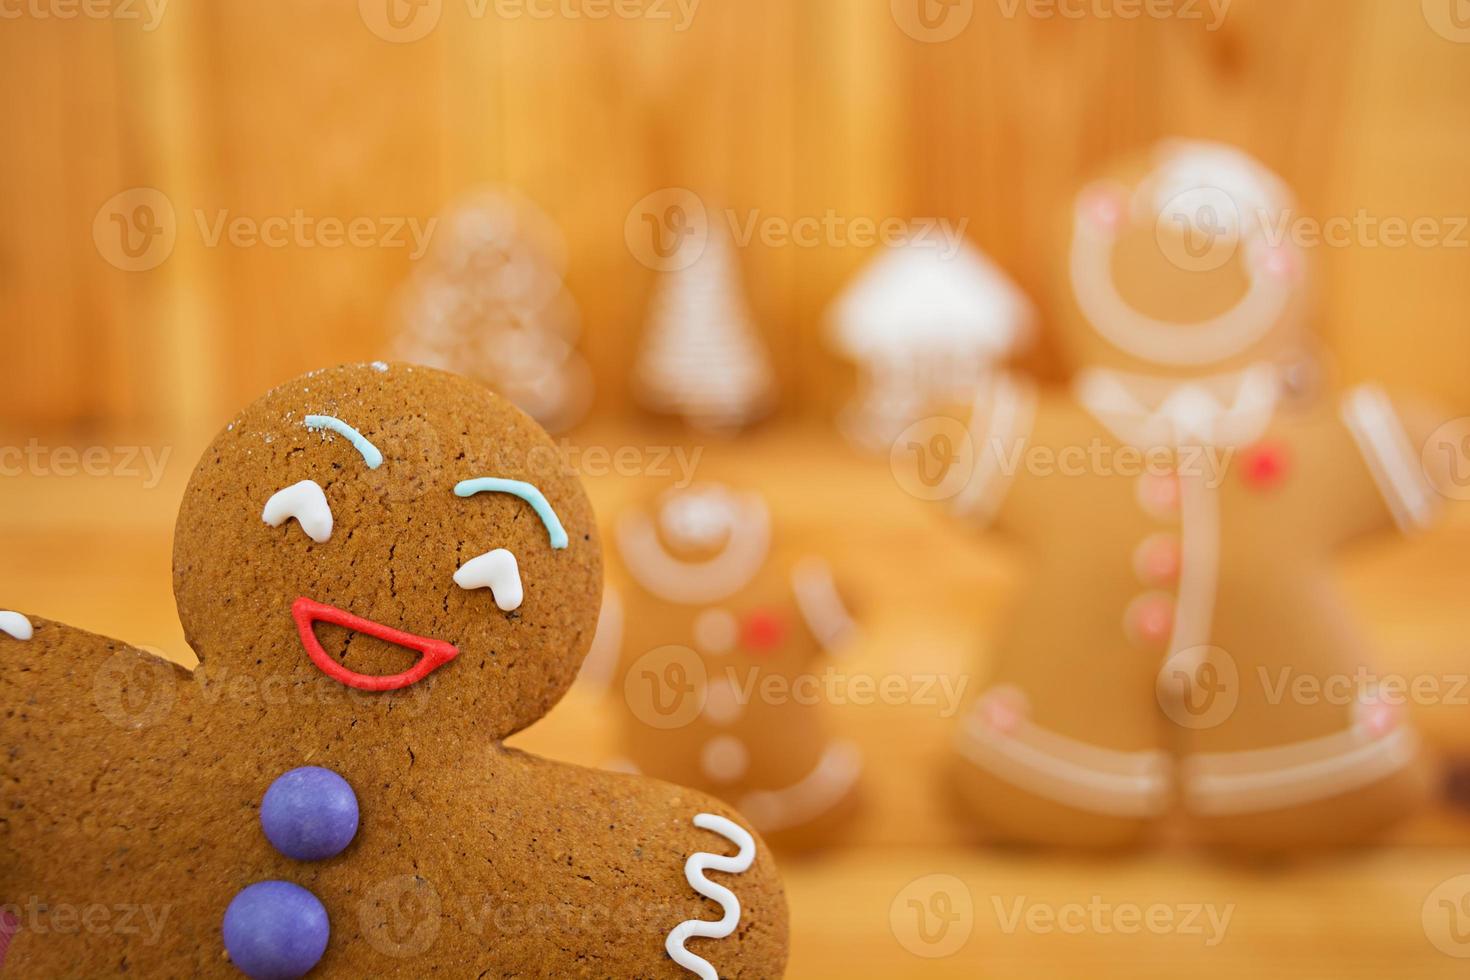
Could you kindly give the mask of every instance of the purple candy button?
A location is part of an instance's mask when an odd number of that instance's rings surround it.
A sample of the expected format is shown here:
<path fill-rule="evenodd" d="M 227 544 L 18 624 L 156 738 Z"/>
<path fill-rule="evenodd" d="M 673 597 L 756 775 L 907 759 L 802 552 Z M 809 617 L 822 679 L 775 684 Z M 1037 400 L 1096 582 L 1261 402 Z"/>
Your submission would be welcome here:
<path fill-rule="evenodd" d="M 238 893 L 226 910 L 223 921 L 223 939 L 232 963 L 253 980 L 294 980 L 305 975 L 317 964 L 326 949 L 330 932 L 329 920 L 324 906 L 309 890 L 288 882 L 273 880 L 250 885 Z"/>
<path fill-rule="evenodd" d="M 268 789 L 261 803 L 260 818 L 264 832 L 274 847 L 287 857 L 305 861 L 319 860 L 335 856 L 343 851 L 355 836 L 359 821 L 358 799 L 347 781 L 331 770 L 314 766 L 291 769 L 278 778 Z"/>

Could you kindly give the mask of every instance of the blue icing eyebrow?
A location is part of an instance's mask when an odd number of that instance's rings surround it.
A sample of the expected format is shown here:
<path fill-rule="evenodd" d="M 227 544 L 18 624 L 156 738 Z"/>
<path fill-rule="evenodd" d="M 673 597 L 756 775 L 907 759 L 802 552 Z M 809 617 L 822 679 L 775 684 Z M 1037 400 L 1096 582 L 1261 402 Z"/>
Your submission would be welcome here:
<path fill-rule="evenodd" d="M 555 512 L 541 491 L 531 483 L 509 479 L 484 477 L 462 481 L 455 486 L 454 491 L 457 496 L 465 498 L 484 492 L 512 494 L 529 503 L 548 530 L 553 549 L 565 549 L 569 542 L 568 535 Z"/>
<path fill-rule="evenodd" d="M 383 456 L 379 449 L 375 446 L 357 430 L 346 422 L 331 416 L 314 414 L 305 416 L 304 423 L 308 429 L 331 431 L 346 438 L 362 456 L 369 469 L 376 469 L 383 464 Z"/>

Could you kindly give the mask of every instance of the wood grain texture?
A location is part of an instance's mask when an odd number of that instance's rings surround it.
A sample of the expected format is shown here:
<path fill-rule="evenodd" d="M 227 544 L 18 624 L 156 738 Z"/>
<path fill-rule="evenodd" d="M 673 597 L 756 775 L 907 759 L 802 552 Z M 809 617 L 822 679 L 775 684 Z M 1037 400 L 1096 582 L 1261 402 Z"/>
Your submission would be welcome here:
<path fill-rule="evenodd" d="M 0 418 L 23 433 L 39 427 L 176 428 L 201 415 L 213 420 L 249 395 L 310 365 L 377 354 L 385 347 L 395 292 L 411 267 L 409 248 L 210 244 L 204 227 L 220 217 L 428 218 L 481 184 L 513 184 L 543 205 L 567 232 L 569 283 L 584 313 L 583 349 L 592 364 L 604 413 L 627 408 L 627 377 L 654 274 L 634 260 L 622 236 L 628 209 L 648 192 L 675 185 L 698 190 L 717 220 L 940 217 L 959 223 L 1049 310 L 1057 248 L 1054 215 L 1084 174 L 1109 156 L 1173 133 L 1242 143 L 1298 187 L 1306 216 L 1433 218 L 1452 244 L 1315 248 L 1323 276 L 1321 332 L 1347 377 L 1377 376 L 1470 407 L 1470 332 L 1462 326 L 1470 292 L 1470 233 L 1457 228 L 1470 209 L 1462 162 L 1470 148 L 1470 48 L 1435 33 L 1418 4 L 1347 0 L 1234 0 L 1215 31 L 1207 4 L 1186 8 L 1199 16 L 1109 18 L 1107 0 L 1064 5 L 974 0 L 970 22 L 953 40 L 930 44 L 903 33 L 886 2 L 701 0 L 687 24 L 674 3 L 642 7 L 671 17 L 591 17 L 592 0 L 538 4 L 444 0 L 436 27 L 414 43 L 393 43 L 372 32 L 355 4 L 311 0 L 266 15 L 245 0 L 173 0 L 153 31 L 134 21 L 16 17 L 0 33 L 0 119 L 7 137 L 0 178 L 0 340 L 25 367 L 0 389 Z M 837 235 L 810 247 L 752 242 L 738 256 L 752 305 L 775 355 L 787 414 L 829 417 L 849 384 L 850 371 L 825 347 L 823 309 L 870 252 Z M 124 272 L 108 264 L 91 241 L 92 218 L 113 193 L 140 185 L 164 191 L 177 210 L 178 242 L 170 259 L 151 271 Z"/>

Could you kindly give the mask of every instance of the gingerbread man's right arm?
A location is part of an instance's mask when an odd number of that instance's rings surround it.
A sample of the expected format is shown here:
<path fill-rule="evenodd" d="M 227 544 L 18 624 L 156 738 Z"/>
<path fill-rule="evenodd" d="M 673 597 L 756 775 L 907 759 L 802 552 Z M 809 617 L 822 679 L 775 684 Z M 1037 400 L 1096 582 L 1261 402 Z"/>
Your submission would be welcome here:
<path fill-rule="evenodd" d="M 128 930 L 99 928 L 97 910 L 140 909 L 157 912 L 145 900 L 146 882 L 158 875 L 156 843 L 167 819 L 160 791 L 174 782 L 189 751 L 187 701 L 193 693 L 189 671 L 146 651 L 55 622 L 5 612 L 0 647 L 8 667 L 0 676 L 0 784 L 3 788 L 3 816 L 0 820 L 0 900 L 16 926 L 5 961 L 21 975 L 91 975 L 128 956 Z M 160 914 L 153 945 L 161 949 L 181 940 Z M 66 917 L 91 910 L 92 928 L 71 928 Z"/>

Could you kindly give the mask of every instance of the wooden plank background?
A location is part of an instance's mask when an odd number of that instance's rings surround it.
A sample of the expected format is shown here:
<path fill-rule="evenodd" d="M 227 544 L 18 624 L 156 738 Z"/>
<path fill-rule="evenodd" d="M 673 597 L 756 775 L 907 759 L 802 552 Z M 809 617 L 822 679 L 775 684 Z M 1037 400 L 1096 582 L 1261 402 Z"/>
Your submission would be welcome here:
<path fill-rule="evenodd" d="M 583 350 L 592 363 L 604 415 L 625 409 L 629 366 L 653 278 L 624 245 L 623 224 L 633 202 L 664 186 L 695 187 L 713 209 L 774 218 L 935 216 L 959 222 L 1048 309 L 1056 213 L 1083 174 L 1111 155 L 1171 133 L 1222 139 L 1250 148 L 1297 187 L 1307 215 L 1454 218 L 1469 214 L 1470 46 L 1439 34 L 1421 3 L 1366 0 L 1233 0 L 1216 31 L 1205 0 L 1171 0 L 1175 16 L 1121 19 L 1127 0 L 957 0 L 953 15 L 971 19 L 944 43 L 917 41 L 899 27 L 904 0 L 701 0 L 685 30 L 674 0 L 639 0 L 648 17 L 591 19 L 599 0 L 435 0 L 422 9 L 440 18 L 421 40 L 395 44 L 368 29 L 381 1 L 171 0 L 153 26 L 142 2 L 112 7 L 116 17 L 61 16 L 70 0 L 39 0 L 0 24 L 0 339 L 12 369 L 0 392 L 0 421 L 13 430 L 204 430 L 267 385 L 302 369 L 383 352 L 393 294 L 411 268 L 405 249 L 209 246 L 195 216 L 430 217 L 468 190 L 490 182 L 520 187 L 558 220 L 569 240 L 569 283 L 584 314 Z M 1375 375 L 1470 409 L 1470 249 L 1460 248 L 1321 248 L 1324 336 L 1349 378 Z M 821 340 L 822 309 L 869 252 L 839 241 L 813 248 L 749 246 L 739 256 L 752 304 L 779 363 L 787 415 L 829 417 L 849 377 Z M 131 273 L 110 266 L 92 240 L 93 218 L 114 193 L 137 186 L 160 189 L 176 209 L 178 236 L 172 255 L 155 269 Z"/>

